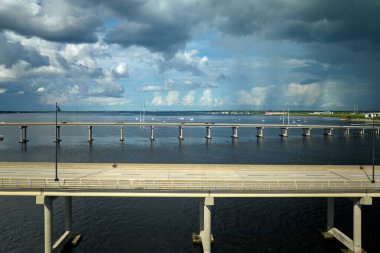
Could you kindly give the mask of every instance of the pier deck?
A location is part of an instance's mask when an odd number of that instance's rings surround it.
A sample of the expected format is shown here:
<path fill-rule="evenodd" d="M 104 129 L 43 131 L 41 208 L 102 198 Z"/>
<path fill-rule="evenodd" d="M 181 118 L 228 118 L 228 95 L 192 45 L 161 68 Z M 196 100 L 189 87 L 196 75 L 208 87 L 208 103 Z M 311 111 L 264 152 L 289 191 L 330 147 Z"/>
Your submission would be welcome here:
<path fill-rule="evenodd" d="M 134 195 L 138 192 L 151 196 L 162 196 L 162 194 L 177 196 L 192 196 L 196 197 L 200 194 L 221 194 L 225 196 L 268 196 L 282 194 L 288 194 L 285 196 L 339 196 L 343 194 L 355 196 L 363 196 L 363 194 L 374 197 L 380 196 L 380 183 L 370 183 L 372 172 L 372 166 L 346 165 L 253 165 L 199 164 L 123 164 L 101 163 L 60 163 L 58 170 L 60 181 L 54 181 L 55 163 L 11 163 L 0 163 L 0 194 L 5 195 L 13 190 L 21 191 L 38 189 L 48 191 L 54 190 L 61 191 L 70 191 L 77 196 L 79 191 L 85 197 L 89 190 L 97 192 L 99 196 L 116 194 L 115 196 L 123 195 L 128 196 Z"/>
<path fill-rule="evenodd" d="M 213 238 L 211 231 L 211 208 L 214 204 L 214 199 L 226 197 L 327 197 L 327 228 L 324 236 L 335 238 L 343 244 L 350 252 L 362 253 L 362 235 L 361 231 L 362 205 L 372 205 L 372 198 L 380 197 L 380 183 L 371 181 L 371 166 L 343 165 L 249 165 L 205 164 L 129 164 L 95 163 L 59 163 L 59 181 L 55 181 L 55 163 L 22 163 L 2 162 L 0 166 L 0 195 L 19 196 L 36 196 L 36 204 L 44 205 L 45 253 L 56 252 L 72 238 L 72 197 L 82 196 L 105 197 L 191 197 L 200 198 L 200 227 L 198 232 L 193 235 L 195 244 L 201 242 L 204 253 L 211 253 L 211 245 Z M 334 226 L 334 197 L 348 197 L 353 203 L 353 240 Z M 60 238 L 53 244 L 53 200 L 58 197 L 65 197 L 65 230 Z"/>

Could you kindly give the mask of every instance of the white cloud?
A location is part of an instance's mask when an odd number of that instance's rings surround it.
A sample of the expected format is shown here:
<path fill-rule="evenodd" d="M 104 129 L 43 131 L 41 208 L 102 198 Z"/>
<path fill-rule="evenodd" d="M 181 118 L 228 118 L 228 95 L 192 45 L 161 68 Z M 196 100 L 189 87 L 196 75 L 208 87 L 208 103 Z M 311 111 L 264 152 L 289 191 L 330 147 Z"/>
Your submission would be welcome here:
<path fill-rule="evenodd" d="M 154 97 L 151 102 L 153 105 L 158 106 L 164 105 L 164 101 L 163 100 L 160 92 L 155 92 L 154 95 Z"/>
<path fill-rule="evenodd" d="M 205 90 L 204 90 L 200 99 L 200 104 L 204 106 L 211 106 L 213 104 L 212 91 L 211 89 L 207 89 Z"/>
<path fill-rule="evenodd" d="M 44 87 L 40 87 L 35 91 L 38 93 L 45 93 L 46 92 L 46 88 Z"/>
<path fill-rule="evenodd" d="M 195 100 L 195 91 L 193 90 L 189 91 L 184 97 L 182 103 L 184 105 L 193 105 Z"/>
<path fill-rule="evenodd" d="M 169 106 L 174 105 L 179 103 L 179 91 L 169 91 L 166 96 L 166 97 L 163 98 L 161 92 L 156 92 L 154 93 L 154 97 L 151 102 L 152 104 L 156 106 L 167 105 Z"/>
<path fill-rule="evenodd" d="M 171 105 L 178 104 L 179 100 L 179 91 L 169 91 L 167 96 L 166 99 L 166 103 L 167 105 Z"/>
<path fill-rule="evenodd" d="M 126 74 L 127 72 L 127 68 L 125 63 L 121 63 L 117 65 L 115 69 L 115 72 L 119 75 L 121 76 Z"/>
<path fill-rule="evenodd" d="M 143 91 L 160 91 L 164 90 L 162 86 L 148 85 L 146 86 L 144 86 L 138 89 L 138 90 Z"/>
<path fill-rule="evenodd" d="M 225 105 L 229 100 L 228 96 L 227 96 L 223 98 L 217 97 L 215 98 L 211 89 L 205 89 L 202 94 L 199 101 L 201 106 L 220 106 L 218 107 Z"/>
<path fill-rule="evenodd" d="M 284 96 L 286 103 L 295 106 L 309 106 L 316 105 L 320 99 L 323 93 L 322 87 L 317 83 L 315 83 L 304 85 L 299 84 L 295 83 L 290 83 L 286 88 L 284 91 Z"/>
<path fill-rule="evenodd" d="M 241 90 L 237 92 L 238 98 L 238 104 L 245 105 L 251 105 L 260 106 L 265 105 L 268 92 L 270 92 L 271 87 L 253 87 L 250 91 Z"/>

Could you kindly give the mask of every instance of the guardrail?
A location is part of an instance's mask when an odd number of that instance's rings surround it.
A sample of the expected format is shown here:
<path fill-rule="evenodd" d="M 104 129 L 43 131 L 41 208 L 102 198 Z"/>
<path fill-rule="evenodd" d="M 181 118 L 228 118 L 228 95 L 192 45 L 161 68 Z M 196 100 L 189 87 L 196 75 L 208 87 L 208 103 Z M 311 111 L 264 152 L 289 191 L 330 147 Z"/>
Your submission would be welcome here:
<path fill-rule="evenodd" d="M 215 181 L 193 180 L 120 180 L 88 179 L 64 179 L 56 182 L 52 179 L 20 178 L 0 178 L 0 188 L 5 190 L 8 189 L 48 189 L 71 190 L 151 190 L 190 191 L 203 191 L 207 190 L 222 191 L 327 191 L 380 190 L 380 186 L 379 182 L 373 183 L 366 181 Z"/>

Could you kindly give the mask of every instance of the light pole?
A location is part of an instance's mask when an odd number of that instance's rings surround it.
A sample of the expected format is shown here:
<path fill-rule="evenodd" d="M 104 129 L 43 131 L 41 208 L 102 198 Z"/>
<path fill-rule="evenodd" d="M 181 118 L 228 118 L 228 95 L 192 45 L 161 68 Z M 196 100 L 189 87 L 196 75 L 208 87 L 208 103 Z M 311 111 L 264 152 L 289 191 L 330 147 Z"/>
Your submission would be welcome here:
<path fill-rule="evenodd" d="M 55 133 L 56 137 L 55 144 L 56 145 L 55 148 L 55 181 L 59 181 L 58 174 L 58 142 L 59 142 L 58 138 L 58 134 L 57 119 L 58 111 L 60 111 L 60 109 L 56 101 L 55 114 Z"/>
<path fill-rule="evenodd" d="M 372 131 L 372 181 L 370 182 L 375 183 L 375 130 L 374 126 L 375 114 L 373 111 L 372 118 L 372 128 L 373 126 Z"/>

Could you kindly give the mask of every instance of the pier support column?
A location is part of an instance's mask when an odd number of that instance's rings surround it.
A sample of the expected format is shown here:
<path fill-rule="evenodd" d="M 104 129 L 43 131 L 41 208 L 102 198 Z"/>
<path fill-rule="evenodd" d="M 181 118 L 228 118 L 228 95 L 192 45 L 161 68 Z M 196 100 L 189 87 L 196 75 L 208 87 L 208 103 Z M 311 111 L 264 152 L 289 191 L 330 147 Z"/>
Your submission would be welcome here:
<path fill-rule="evenodd" d="M 256 127 L 257 131 L 257 133 L 256 137 L 261 138 L 263 138 L 264 137 L 263 132 L 264 127 Z"/>
<path fill-rule="evenodd" d="M 123 126 L 121 126 L 120 131 L 120 142 L 123 142 L 124 140 L 124 133 L 123 135 L 124 131 Z"/>
<path fill-rule="evenodd" d="M 183 140 L 184 139 L 183 136 L 183 126 L 179 126 L 179 138 L 178 136 L 179 140 Z"/>
<path fill-rule="evenodd" d="M 37 197 L 36 203 L 37 201 L 37 204 L 43 204 L 44 206 L 44 252 L 47 253 L 52 253 L 53 251 L 52 237 L 53 225 L 53 204 L 52 206 L 53 198 L 51 197 L 41 197 L 40 201 Z"/>
<path fill-rule="evenodd" d="M 311 128 L 303 128 L 303 134 L 301 135 L 306 136 L 310 136 L 311 134 Z"/>
<path fill-rule="evenodd" d="M 360 201 L 356 201 L 358 202 L 354 203 L 353 210 L 353 252 L 356 253 L 361 253 L 362 251 L 362 226 L 361 222 L 362 218 L 362 214 L 361 205 Z"/>
<path fill-rule="evenodd" d="M 349 136 L 350 132 L 350 130 L 351 129 L 347 128 L 343 130 L 345 131 L 342 133 L 346 136 Z"/>
<path fill-rule="evenodd" d="M 151 126 L 150 136 L 150 140 L 153 141 L 154 139 L 154 126 Z"/>
<path fill-rule="evenodd" d="M 280 134 L 281 137 L 288 137 L 288 127 L 284 127 L 286 128 L 280 128 L 281 133 Z"/>
<path fill-rule="evenodd" d="M 52 251 L 52 240 L 53 220 L 53 211 L 52 198 L 48 197 L 46 197 L 44 201 L 44 228 L 45 230 L 44 234 L 45 240 L 45 253 L 51 253 Z"/>
<path fill-rule="evenodd" d="M 92 143 L 94 139 L 92 137 L 92 126 L 88 126 L 88 142 Z"/>
<path fill-rule="evenodd" d="M 334 199 L 333 197 L 329 197 L 328 199 L 327 197 L 327 231 L 328 231 L 334 227 Z"/>
<path fill-rule="evenodd" d="M 64 216 L 65 214 L 65 232 L 57 239 L 53 245 L 52 233 L 53 229 L 53 200 L 57 197 L 36 196 L 36 204 L 40 204 L 44 205 L 44 235 L 45 253 L 59 252 L 68 242 L 71 238 L 72 234 L 72 197 L 66 196 L 65 199 Z M 75 236 L 78 237 L 77 241 L 80 240 L 80 236 Z"/>
<path fill-rule="evenodd" d="M 359 135 L 362 136 L 366 135 L 365 134 L 365 129 L 360 129 L 359 131 Z"/>
<path fill-rule="evenodd" d="M 20 139 L 19 143 L 26 143 L 28 142 L 27 137 L 27 126 L 20 126 Z"/>
<path fill-rule="evenodd" d="M 333 128 L 324 128 L 324 135 L 327 136 L 332 136 L 333 135 L 332 132 Z"/>
<path fill-rule="evenodd" d="M 232 127 L 232 136 L 230 137 L 234 138 L 238 138 L 238 127 Z"/>
<path fill-rule="evenodd" d="M 203 251 L 205 253 L 211 253 L 211 245 L 214 241 L 213 237 L 211 233 L 211 208 L 214 204 L 214 198 L 212 197 L 206 197 L 203 203 L 203 200 L 201 200 L 200 207 L 200 233 L 198 234 L 193 234 L 193 243 L 198 244 L 202 243 Z"/>
<path fill-rule="evenodd" d="M 72 232 L 72 197 L 68 196 L 66 197 L 65 198 L 65 225 L 66 231 Z"/>
<path fill-rule="evenodd" d="M 60 126 L 56 126 L 56 138 L 55 142 L 59 142 L 57 143 L 61 142 L 60 133 Z"/>
<path fill-rule="evenodd" d="M 353 239 L 350 238 L 338 229 L 334 227 L 333 215 L 334 207 L 333 198 L 328 198 L 328 211 L 327 216 L 328 214 L 327 227 L 328 231 L 324 234 L 325 238 L 335 238 L 348 248 L 348 252 L 359 253 L 366 252 L 362 248 L 362 230 L 361 225 L 362 221 L 362 214 L 361 205 L 372 205 L 372 197 L 362 197 L 364 198 L 353 199 Z"/>
<path fill-rule="evenodd" d="M 208 139 L 212 139 L 211 134 L 211 126 L 206 126 L 206 134 L 205 138 Z"/>

